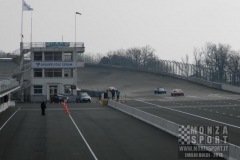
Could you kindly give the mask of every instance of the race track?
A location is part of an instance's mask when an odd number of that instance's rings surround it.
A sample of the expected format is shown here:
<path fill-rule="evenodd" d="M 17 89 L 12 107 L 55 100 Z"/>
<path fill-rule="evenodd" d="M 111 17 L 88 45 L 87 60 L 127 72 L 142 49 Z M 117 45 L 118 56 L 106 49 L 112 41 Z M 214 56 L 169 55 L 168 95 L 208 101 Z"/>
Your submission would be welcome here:
<path fill-rule="evenodd" d="M 148 124 L 108 106 L 103 106 L 96 100 L 92 103 L 71 103 L 67 104 L 70 114 L 67 113 L 62 104 L 47 104 L 46 116 L 41 116 L 39 103 L 17 103 L 15 107 L 11 108 L 0 114 L 0 160 L 19 159 L 32 159 L 37 160 L 46 159 L 50 160 L 55 159 L 61 160 L 70 159 L 89 159 L 110 160 L 114 159 L 125 160 L 131 159 L 140 160 L 178 159 L 178 138 L 167 133 Z M 171 121 L 180 125 L 228 126 L 229 130 L 229 142 L 236 145 L 240 146 L 240 98 L 238 94 L 214 89 L 186 81 L 165 76 L 143 72 L 137 72 L 130 70 L 107 68 L 85 67 L 87 68 L 78 68 L 78 88 L 93 90 L 104 90 L 112 85 L 121 91 L 120 99 L 127 105 L 151 114 Z M 175 88 L 180 88 L 184 90 L 186 96 L 176 97 L 170 97 L 170 91 Z M 157 87 L 163 87 L 167 90 L 167 94 L 161 95 L 155 95 L 152 90 Z"/>

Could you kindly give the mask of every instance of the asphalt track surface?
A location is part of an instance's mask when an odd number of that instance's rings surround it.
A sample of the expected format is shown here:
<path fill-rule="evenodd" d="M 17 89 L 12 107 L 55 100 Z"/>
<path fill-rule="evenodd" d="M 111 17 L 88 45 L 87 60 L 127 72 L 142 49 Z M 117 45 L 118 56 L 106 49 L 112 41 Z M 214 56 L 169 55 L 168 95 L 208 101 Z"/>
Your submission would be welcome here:
<path fill-rule="evenodd" d="M 144 100 L 138 99 L 140 100 L 132 100 L 127 102 L 127 105 L 157 116 L 171 121 L 176 123 L 180 125 L 205 126 L 228 126 L 228 137 L 229 137 L 228 141 L 233 144 L 240 146 L 240 139 L 239 135 L 240 131 L 240 100 L 228 100 L 230 99 L 222 100 L 192 100 L 170 101 Z"/>
<path fill-rule="evenodd" d="M 85 104 L 69 103 L 68 107 L 70 114 L 67 113 L 62 104 L 47 104 L 46 116 L 41 116 L 40 104 L 17 104 L 15 108 L 10 108 L 0 114 L 0 160 L 7 160 L 71 160 L 76 159 L 91 160 L 95 159 L 104 160 L 125 160 L 132 159 L 141 160 L 178 159 L 177 144 L 177 138 L 170 135 L 162 131 L 143 122 L 107 106 L 103 106 L 98 103 L 89 103 Z"/>

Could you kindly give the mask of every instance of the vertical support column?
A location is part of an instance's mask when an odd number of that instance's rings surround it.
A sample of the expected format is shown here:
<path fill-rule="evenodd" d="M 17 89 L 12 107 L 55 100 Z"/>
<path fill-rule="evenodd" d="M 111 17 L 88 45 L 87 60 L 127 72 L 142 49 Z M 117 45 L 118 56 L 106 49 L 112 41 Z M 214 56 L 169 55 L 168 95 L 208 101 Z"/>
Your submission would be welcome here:
<path fill-rule="evenodd" d="M 75 49 L 73 53 L 73 57 L 72 55 L 73 59 L 73 63 L 74 61 L 76 65 L 74 69 L 73 67 L 73 85 L 75 85 L 76 87 L 76 89 L 73 89 L 73 94 L 74 96 L 77 95 L 77 79 L 78 76 L 77 73 L 78 75 L 77 70 L 77 55 L 76 46 Z"/>
<path fill-rule="evenodd" d="M 23 85 L 24 87 L 23 82 L 23 72 L 22 74 L 23 68 L 24 55 L 23 50 L 23 42 L 21 42 L 20 45 L 20 74 L 19 72 L 20 76 L 19 81 L 21 87 L 20 96 L 20 101 L 23 102 L 24 100 L 24 92 Z"/>

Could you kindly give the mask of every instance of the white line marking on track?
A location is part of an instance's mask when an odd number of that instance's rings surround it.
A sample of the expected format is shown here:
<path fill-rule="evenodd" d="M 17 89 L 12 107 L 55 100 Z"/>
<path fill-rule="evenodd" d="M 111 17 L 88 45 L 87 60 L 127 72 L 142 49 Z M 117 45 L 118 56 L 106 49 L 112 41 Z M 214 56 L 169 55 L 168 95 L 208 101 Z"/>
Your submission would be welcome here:
<path fill-rule="evenodd" d="M 99 160 L 98 159 L 92 150 L 90 146 L 84 137 L 81 131 L 80 130 L 71 116 L 70 114 L 69 116 L 70 118 L 78 131 L 80 135 L 84 141 L 87 146 L 89 150 L 93 156 L 95 160 Z"/>
<path fill-rule="evenodd" d="M 215 120 L 208 118 L 193 114 L 181 111 L 175 109 L 169 108 L 155 104 L 139 100 L 141 102 L 155 106 L 160 107 L 158 108 L 163 108 L 169 110 L 170 110 L 181 113 L 193 116 L 204 119 L 215 122 L 230 126 L 236 128 L 240 129 L 240 126 L 238 126 L 230 124 Z"/>
<path fill-rule="evenodd" d="M 10 119 L 22 108 L 19 108 L 18 110 L 14 112 L 12 116 L 4 123 L 0 129 L 0 131 L 1 131 L 3 127 L 7 124 Z"/>

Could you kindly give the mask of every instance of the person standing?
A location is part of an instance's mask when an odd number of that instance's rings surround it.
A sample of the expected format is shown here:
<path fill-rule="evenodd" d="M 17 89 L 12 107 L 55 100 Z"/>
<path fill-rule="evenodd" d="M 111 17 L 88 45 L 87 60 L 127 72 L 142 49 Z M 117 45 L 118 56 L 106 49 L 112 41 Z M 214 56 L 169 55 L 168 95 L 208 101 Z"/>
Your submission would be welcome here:
<path fill-rule="evenodd" d="M 111 90 L 112 98 L 113 99 L 115 99 L 115 90 Z"/>
<path fill-rule="evenodd" d="M 46 105 L 45 101 L 42 101 L 41 106 L 42 114 L 44 117 L 45 113 Z"/>
<path fill-rule="evenodd" d="M 116 90 L 117 101 L 119 101 L 120 93 L 120 91 L 118 90 Z"/>

